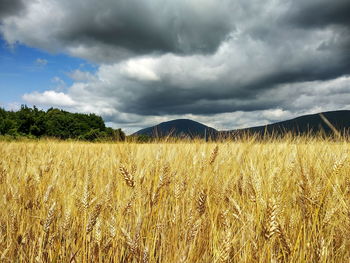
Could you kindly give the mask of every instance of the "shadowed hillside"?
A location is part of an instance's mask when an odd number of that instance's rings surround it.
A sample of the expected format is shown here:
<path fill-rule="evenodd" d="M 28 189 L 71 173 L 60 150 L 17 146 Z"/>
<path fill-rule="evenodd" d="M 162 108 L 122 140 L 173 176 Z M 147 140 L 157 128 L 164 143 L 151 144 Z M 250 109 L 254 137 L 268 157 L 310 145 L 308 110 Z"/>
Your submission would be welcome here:
<path fill-rule="evenodd" d="M 297 135 L 315 134 L 323 131 L 327 136 L 333 133 L 332 129 L 327 121 L 338 131 L 342 133 L 348 132 L 350 125 L 350 111 L 344 110 L 321 113 L 325 117 L 325 121 L 320 114 L 316 114 L 301 116 L 297 118 L 276 123 L 267 125 L 227 131 L 218 131 L 215 129 L 194 121 L 186 119 L 181 119 L 164 122 L 148 128 L 143 129 L 133 134 L 134 135 L 142 135 L 152 137 L 162 137 L 166 136 L 177 137 L 186 137 L 193 138 L 197 137 L 204 138 L 233 137 L 239 136 L 245 134 L 254 134 L 260 136 L 268 135 L 269 136 L 273 135 L 280 136 L 289 133 Z"/>
<path fill-rule="evenodd" d="M 326 118 L 326 121 L 322 118 L 320 114 L 316 114 L 301 116 L 294 119 L 284 121 L 268 125 L 262 126 L 253 127 L 244 129 L 234 130 L 226 132 L 221 132 L 221 134 L 226 135 L 235 135 L 244 133 L 255 134 L 260 136 L 273 134 L 276 135 L 282 135 L 288 133 L 299 135 L 311 134 L 315 134 L 322 131 L 326 134 L 329 135 L 333 133 L 331 127 L 327 124 L 327 120 L 333 125 L 336 130 L 342 133 L 349 131 L 350 125 L 350 111 L 346 110 L 338 111 L 325 112 L 321 114 Z"/>
<path fill-rule="evenodd" d="M 164 122 L 154 126 L 140 130 L 132 135 L 143 135 L 151 137 L 159 137 L 170 136 L 175 137 L 204 138 L 205 136 L 209 137 L 213 137 L 217 136 L 218 132 L 216 129 L 209 127 L 198 122 L 187 119 L 179 119 L 165 122 Z"/>

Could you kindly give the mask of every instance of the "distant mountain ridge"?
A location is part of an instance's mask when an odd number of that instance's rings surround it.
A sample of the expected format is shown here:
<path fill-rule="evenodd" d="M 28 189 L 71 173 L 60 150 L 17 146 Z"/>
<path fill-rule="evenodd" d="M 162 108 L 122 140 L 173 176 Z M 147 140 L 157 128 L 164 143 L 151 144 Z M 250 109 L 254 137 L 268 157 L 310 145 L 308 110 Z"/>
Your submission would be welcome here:
<path fill-rule="evenodd" d="M 161 123 L 157 125 L 147 128 L 140 130 L 132 135 L 145 135 L 151 137 L 163 137 L 167 136 L 178 137 L 184 137 L 197 138 L 195 137 L 203 138 L 207 136 L 210 137 L 217 136 L 218 132 L 216 129 L 210 127 L 198 122 L 192 120 L 186 119 L 176 119 L 178 120 L 173 120 Z"/>
<path fill-rule="evenodd" d="M 271 124 L 266 125 L 234 130 L 226 132 L 221 132 L 225 134 L 229 133 L 234 134 L 247 133 L 260 135 L 269 134 L 281 135 L 289 133 L 300 135 L 309 134 L 307 133 L 313 134 L 317 133 L 321 131 L 328 135 L 333 133 L 332 128 L 321 118 L 321 113 L 329 123 L 334 126 L 337 131 L 342 132 L 348 131 L 350 128 L 350 110 L 340 110 L 338 111 L 331 111 L 314 114 L 305 115 L 292 119 Z"/>
<path fill-rule="evenodd" d="M 350 110 L 339 110 L 301 116 L 296 118 L 271 124 L 247 128 L 224 131 L 219 131 L 213 128 L 192 120 L 186 119 L 180 119 L 164 122 L 154 126 L 140 130 L 132 135 L 145 135 L 151 137 L 162 137 L 169 136 L 171 137 L 208 138 L 227 137 L 238 136 L 245 133 L 254 134 L 261 136 L 274 134 L 275 135 L 282 135 L 288 133 L 303 135 L 308 133 L 313 134 L 322 131 L 326 134 L 332 134 L 333 132 L 330 126 L 324 121 L 320 115 L 321 114 L 340 132 L 348 132 L 350 128 Z"/>

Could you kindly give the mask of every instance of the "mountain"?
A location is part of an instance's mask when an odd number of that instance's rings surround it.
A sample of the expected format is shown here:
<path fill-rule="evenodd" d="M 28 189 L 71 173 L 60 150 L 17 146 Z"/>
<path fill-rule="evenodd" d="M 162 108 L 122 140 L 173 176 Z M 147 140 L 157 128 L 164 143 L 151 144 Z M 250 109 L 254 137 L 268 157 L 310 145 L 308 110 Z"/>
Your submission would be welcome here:
<path fill-rule="evenodd" d="M 339 111 L 330 111 L 321 113 L 325 118 L 324 120 L 321 116 L 320 113 L 302 116 L 289 120 L 279 122 L 267 125 L 227 131 L 218 131 L 215 129 L 202 124 L 198 122 L 187 119 L 179 119 L 161 123 L 155 126 L 143 129 L 133 134 L 134 135 L 144 135 L 152 137 L 163 137 L 169 135 L 173 137 L 185 137 L 196 138 L 194 137 L 206 138 L 228 137 L 237 136 L 247 133 L 262 136 L 265 134 L 270 135 L 282 135 L 288 133 L 303 135 L 304 134 L 314 134 L 323 130 L 328 135 L 333 133 L 332 129 L 329 124 L 325 123 L 328 121 L 338 132 L 348 132 L 350 129 L 350 110 L 341 110 Z"/>
<path fill-rule="evenodd" d="M 133 134 L 134 135 L 144 135 L 152 137 L 163 137 L 167 136 L 176 137 L 186 137 L 195 138 L 213 137 L 219 134 L 217 130 L 195 121 L 187 119 L 176 119 L 178 120 L 167 121 L 151 127 L 143 129 Z"/>
<path fill-rule="evenodd" d="M 248 128 L 229 131 L 221 132 L 224 136 L 229 134 L 236 135 L 245 133 L 261 135 L 268 134 L 282 135 L 289 132 L 290 133 L 301 135 L 311 133 L 309 134 L 314 134 L 318 132 L 323 131 L 329 135 L 333 133 L 332 129 L 329 124 L 325 123 L 328 121 L 337 131 L 342 132 L 348 132 L 350 128 L 350 110 L 341 110 L 339 111 L 332 111 L 315 114 L 301 116 L 293 119 L 275 123 L 263 126 L 252 127 Z M 321 116 L 321 113 L 325 118 L 324 120 Z"/>

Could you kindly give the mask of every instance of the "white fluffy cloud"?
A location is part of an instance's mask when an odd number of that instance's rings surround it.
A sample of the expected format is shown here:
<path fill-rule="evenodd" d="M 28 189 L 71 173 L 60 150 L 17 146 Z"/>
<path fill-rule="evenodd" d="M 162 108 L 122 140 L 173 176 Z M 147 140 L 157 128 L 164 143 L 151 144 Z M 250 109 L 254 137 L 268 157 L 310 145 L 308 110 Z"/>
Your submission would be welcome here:
<path fill-rule="evenodd" d="M 35 92 L 23 95 L 23 99 L 27 102 L 32 104 L 48 106 L 49 106 L 70 107 L 76 105 L 76 103 L 71 97 L 66 94 L 62 92 L 58 92 L 50 90 L 46 91 L 42 92 L 44 93 Z"/>

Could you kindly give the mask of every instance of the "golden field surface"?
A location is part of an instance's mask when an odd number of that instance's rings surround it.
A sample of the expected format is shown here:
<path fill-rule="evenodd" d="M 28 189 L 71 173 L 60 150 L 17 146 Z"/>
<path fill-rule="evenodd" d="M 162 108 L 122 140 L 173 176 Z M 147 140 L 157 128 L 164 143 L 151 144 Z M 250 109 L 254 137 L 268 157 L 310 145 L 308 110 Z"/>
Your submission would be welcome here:
<path fill-rule="evenodd" d="M 33 142 L 0 142 L 0 262 L 221 262 L 350 262 L 350 184 L 349 143 L 317 139 L 290 139 L 275 141 L 260 142 L 249 140 L 219 143 L 189 142 L 141 144 L 134 143 L 102 144 L 45 141 Z"/>

